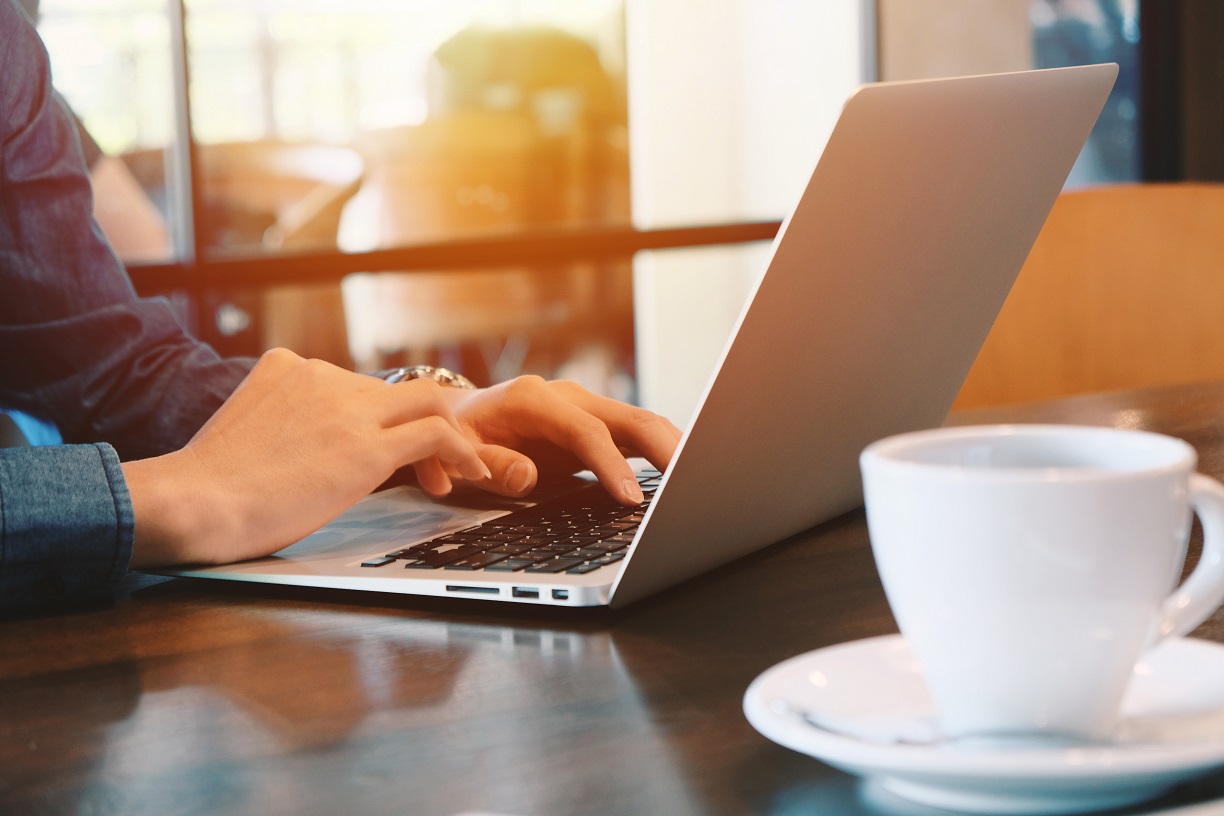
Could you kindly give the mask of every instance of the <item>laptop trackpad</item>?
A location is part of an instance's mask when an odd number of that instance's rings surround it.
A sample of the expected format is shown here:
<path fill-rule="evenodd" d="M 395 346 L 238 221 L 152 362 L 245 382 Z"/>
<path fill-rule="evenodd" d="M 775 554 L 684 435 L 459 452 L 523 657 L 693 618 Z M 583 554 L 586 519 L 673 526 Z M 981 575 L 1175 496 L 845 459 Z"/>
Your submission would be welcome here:
<path fill-rule="evenodd" d="M 272 557 L 291 558 L 297 561 L 312 561 L 349 555 L 360 556 L 391 551 L 419 540 L 477 524 L 503 514 L 505 509 L 494 510 L 435 502 L 416 488 L 404 486 L 386 490 L 367 497 L 321 529 L 277 553 Z"/>

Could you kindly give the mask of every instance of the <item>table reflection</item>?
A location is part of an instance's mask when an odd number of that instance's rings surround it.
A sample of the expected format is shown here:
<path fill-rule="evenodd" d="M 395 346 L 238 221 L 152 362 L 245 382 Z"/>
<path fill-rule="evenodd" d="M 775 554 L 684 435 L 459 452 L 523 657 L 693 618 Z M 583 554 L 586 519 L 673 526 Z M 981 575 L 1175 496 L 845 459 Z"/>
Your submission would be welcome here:
<path fill-rule="evenodd" d="M 590 782 L 575 778 L 573 786 L 541 785 L 540 778 L 573 763 L 600 765 L 603 756 L 620 755 L 601 795 L 637 801 L 645 811 L 662 801 L 685 802 L 691 797 L 609 631 L 582 632 L 525 625 L 493 625 L 348 610 L 210 608 L 200 605 L 178 621 L 175 652 L 140 643 L 140 626 L 124 630 L 125 644 L 108 643 L 134 656 L 118 662 L 69 668 L 49 676 L 0 680 L 0 722 L 13 722 L 30 710 L 44 713 L 21 734 L 5 733 L 0 758 L 0 790 L 15 812 L 38 813 L 47 795 L 45 773 L 54 773 L 55 812 L 158 812 L 177 812 L 182 802 L 201 813 L 345 812 L 349 796 L 399 813 L 408 795 L 415 813 L 453 813 L 457 787 L 467 808 L 519 813 L 571 812 L 575 798 L 592 794 Z M 66 745 L 74 754 L 71 774 L 62 767 Z M 422 780 L 443 780 L 435 791 Z"/>

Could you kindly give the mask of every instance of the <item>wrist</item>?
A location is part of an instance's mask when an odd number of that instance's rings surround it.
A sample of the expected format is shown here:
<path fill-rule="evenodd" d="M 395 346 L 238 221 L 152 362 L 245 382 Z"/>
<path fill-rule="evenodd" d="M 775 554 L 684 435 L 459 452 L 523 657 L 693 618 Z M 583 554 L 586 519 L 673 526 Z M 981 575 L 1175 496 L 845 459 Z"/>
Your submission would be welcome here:
<path fill-rule="evenodd" d="M 195 485 L 196 481 L 186 476 L 182 451 L 158 457 L 122 463 L 121 466 L 131 499 L 134 521 L 134 532 L 131 563 L 131 569 L 142 569 L 182 563 L 190 560 L 197 541 L 206 536 L 210 515 L 203 507 L 206 503 Z"/>

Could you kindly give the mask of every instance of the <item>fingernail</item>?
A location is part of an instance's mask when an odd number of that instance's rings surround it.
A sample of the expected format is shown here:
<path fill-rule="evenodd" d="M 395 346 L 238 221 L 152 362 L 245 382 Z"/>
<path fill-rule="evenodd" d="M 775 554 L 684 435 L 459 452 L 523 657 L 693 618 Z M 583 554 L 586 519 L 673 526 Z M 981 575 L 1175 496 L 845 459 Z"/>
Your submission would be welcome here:
<path fill-rule="evenodd" d="M 503 481 L 507 488 L 516 493 L 520 493 L 528 489 L 531 479 L 531 475 L 525 464 L 520 461 L 516 461 L 506 471 Z"/>
<path fill-rule="evenodd" d="M 639 504 L 644 501 L 644 495 L 636 479 L 626 478 L 623 482 L 623 490 L 625 497 L 634 503 Z"/>
<path fill-rule="evenodd" d="M 481 465 L 485 479 L 491 481 L 493 480 L 493 475 L 487 464 L 481 461 Z"/>

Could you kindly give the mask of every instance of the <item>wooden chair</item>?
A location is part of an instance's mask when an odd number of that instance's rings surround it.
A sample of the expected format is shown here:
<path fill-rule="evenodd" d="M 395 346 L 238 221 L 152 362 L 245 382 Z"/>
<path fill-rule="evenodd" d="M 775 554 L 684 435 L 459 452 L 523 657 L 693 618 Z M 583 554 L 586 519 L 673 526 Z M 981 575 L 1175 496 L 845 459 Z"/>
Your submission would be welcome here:
<path fill-rule="evenodd" d="M 1039 400 L 1071 394 L 1224 379 L 1224 185 L 1183 183 L 1110 186 L 1063 193 L 1056 203 L 953 407 L 958 409 Z"/>

